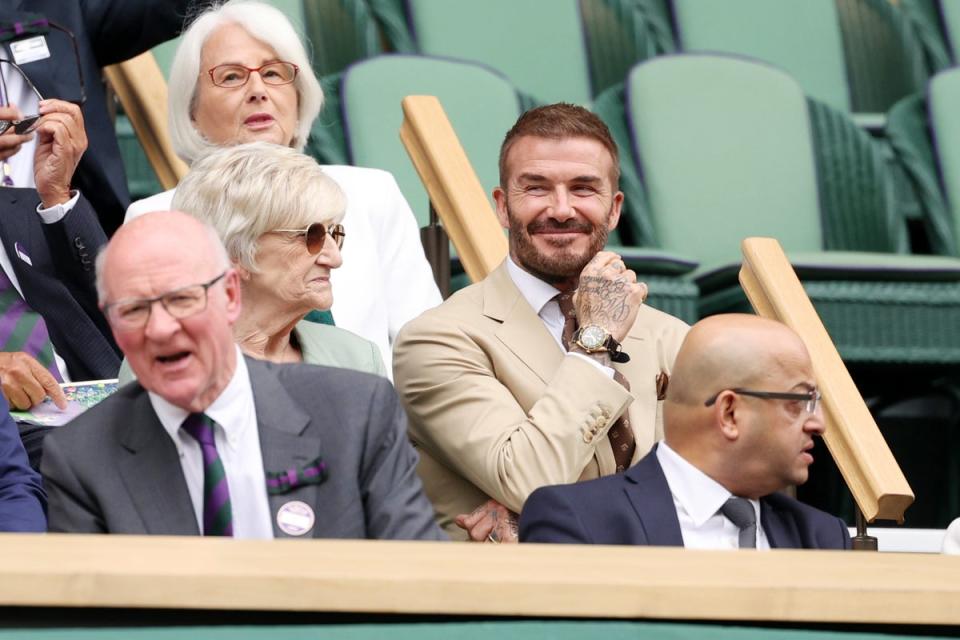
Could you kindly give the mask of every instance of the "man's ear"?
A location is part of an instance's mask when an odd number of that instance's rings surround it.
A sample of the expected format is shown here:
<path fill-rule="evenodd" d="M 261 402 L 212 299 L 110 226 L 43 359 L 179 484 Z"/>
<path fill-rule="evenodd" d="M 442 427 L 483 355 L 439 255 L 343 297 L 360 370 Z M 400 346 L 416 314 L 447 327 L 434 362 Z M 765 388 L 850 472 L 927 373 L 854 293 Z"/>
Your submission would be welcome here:
<path fill-rule="evenodd" d="M 227 298 L 226 305 L 226 310 L 227 316 L 231 325 L 237 320 L 241 312 L 242 306 L 242 297 L 239 268 L 230 268 L 224 278 L 224 290 Z"/>
<path fill-rule="evenodd" d="M 624 195 L 622 191 L 617 191 L 614 196 L 610 216 L 608 222 L 608 231 L 611 231 L 617 227 L 620 217 L 622 209 L 622 205 L 624 200 Z"/>
<path fill-rule="evenodd" d="M 725 390 L 718 395 L 716 402 L 713 407 L 714 411 L 714 421 L 721 434 L 728 440 L 732 442 L 738 440 L 741 426 L 739 421 L 742 417 L 742 406 L 737 395 L 733 391 Z"/>
<path fill-rule="evenodd" d="M 507 196 L 506 192 L 501 186 L 497 186 L 493 190 L 492 194 L 496 205 L 496 213 L 499 221 L 502 227 L 509 230 L 509 221 L 507 211 Z"/>

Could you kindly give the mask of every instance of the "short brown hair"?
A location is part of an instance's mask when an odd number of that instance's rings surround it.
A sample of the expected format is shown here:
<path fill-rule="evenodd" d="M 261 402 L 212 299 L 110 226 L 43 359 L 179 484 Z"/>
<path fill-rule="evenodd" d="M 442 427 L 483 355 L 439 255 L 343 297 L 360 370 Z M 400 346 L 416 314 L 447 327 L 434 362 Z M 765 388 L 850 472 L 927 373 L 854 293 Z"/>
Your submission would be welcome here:
<path fill-rule="evenodd" d="M 620 173 L 618 148 L 606 124 L 597 116 L 583 107 L 567 103 L 556 103 L 534 108 L 524 113 L 507 133 L 501 147 L 499 159 L 500 186 L 505 188 L 507 179 L 506 161 L 507 155 L 514 142 L 523 135 L 556 140 L 572 138 L 589 138 L 599 142 L 610 152 L 613 162 L 613 185 L 617 185 Z"/>

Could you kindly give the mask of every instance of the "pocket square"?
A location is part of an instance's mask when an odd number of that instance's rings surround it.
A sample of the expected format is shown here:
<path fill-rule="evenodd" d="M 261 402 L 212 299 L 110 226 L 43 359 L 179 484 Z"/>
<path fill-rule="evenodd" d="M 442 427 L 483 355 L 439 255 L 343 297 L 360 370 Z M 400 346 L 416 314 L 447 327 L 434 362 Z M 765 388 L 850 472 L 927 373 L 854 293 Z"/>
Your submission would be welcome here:
<path fill-rule="evenodd" d="M 33 266 L 32 261 L 28 254 L 25 251 L 18 241 L 14 243 L 14 248 L 17 255 L 21 260 L 31 266 Z"/>
<path fill-rule="evenodd" d="M 656 376 L 656 382 L 657 400 L 661 401 L 665 399 L 669 383 L 669 376 L 666 372 L 662 371 Z"/>
<path fill-rule="evenodd" d="M 316 459 L 303 465 L 278 472 L 265 472 L 268 495 L 284 494 L 298 487 L 311 484 L 320 484 L 327 478 L 327 466 L 320 456 Z"/>

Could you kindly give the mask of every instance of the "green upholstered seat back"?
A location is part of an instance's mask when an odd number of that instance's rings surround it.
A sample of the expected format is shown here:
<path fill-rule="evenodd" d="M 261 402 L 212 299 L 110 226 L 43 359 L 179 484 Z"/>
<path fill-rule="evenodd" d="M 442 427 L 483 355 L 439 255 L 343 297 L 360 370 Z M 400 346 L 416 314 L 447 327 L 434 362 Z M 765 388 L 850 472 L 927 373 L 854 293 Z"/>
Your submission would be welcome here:
<path fill-rule="evenodd" d="M 586 49 L 577 0 L 407 0 L 410 22 L 420 51 L 428 55 L 450 57 L 481 62 L 505 74 L 517 88 L 544 103 L 560 101 L 588 104 L 591 98 L 591 90 Z"/>
<path fill-rule="evenodd" d="M 788 75 L 770 66 L 735 58 L 692 54 L 661 57 L 634 67 L 627 81 L 628 114 L 634 134 L 637 155 L 647 192 L 652 220 L 661 248 L 691 256 L 707 267 L 739 259 L 741 240 L 748 236 L 773 236 L 789 251 L 815 251 L 823 248 L 817 186 L 805 96 L 797 83 Z"/>
<path fill-rule="evenodd" d="M 953 232 L 955 241 L 960 242 L 960 121 L 957 116 L 960 112 L 960 68 L 956 68 L 937 74 L 931 81 L 929 91 L 929 104 L 931 124 L 943 182 L 953 219 Z"/>
<path fill-rule="evenodd" d="M 480 65 L 417 56 L 392 55 L 372 58 L 351 67 L 345 72 L 341 93 L 342 106 L 352 164 L 392 171 L 422 227 L 429 221 L 427 194 L 399 138 L 399 131 L 403 118 L 401 100 L 408 95 L 434 95 L 439 98 L 488 196 L 498 182 L 498 166 L 499 148 L 505 134 L 520 114 L 520 105 L 514 88 L 504 77 Z"/>
<path fill-rule="evenodd" d="M 960 57 L 960 4 L 955 0 L 939 0 L 939 5 L 943 28 L 952 51 L 955 63 Z"/>
<path fill-rule="evenodd" d="M 672 0 L 680 50 L 694 52 L 721 52 L 756 58 L 782 68 L 796 79 L 808 94 L 838 109 L 850 111 L 850 101 L 844 59 L 843 42 L 837 14 L 836 0 Z"/>

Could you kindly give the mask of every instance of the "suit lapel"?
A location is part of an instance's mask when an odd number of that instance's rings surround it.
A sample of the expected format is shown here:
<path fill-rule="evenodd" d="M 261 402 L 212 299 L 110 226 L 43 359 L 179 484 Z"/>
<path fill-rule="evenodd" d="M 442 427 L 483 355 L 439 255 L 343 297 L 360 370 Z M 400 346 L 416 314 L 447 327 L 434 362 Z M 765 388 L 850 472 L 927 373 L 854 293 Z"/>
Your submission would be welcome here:
<path fill-rule="evenodd" d="M 247 357 L 246 361 L 250 376 L 256 409 L 258 428 L 264 472 L 275 473 L 298 467 L 314 460 L 322 449 L 319 437 L 303 435 L 310 422 L 310 417 L 285 390 L 275 374 L 262 362 Z M 274 537 L 290 537 L 277 526 L 277 513 L 284 504 L 294 501 L 301 501 L 307 504 L 318 518 L 318 484 L 307 484 L 296 487 L 285 493 L 268 496 Z M 312 535 L 319 529 L 316 525 L 308 535 Z"/>
<path fill-rule="evenodd" d="M 118 468 L 133 503 L 145 526 L 146 533 L 165 535 L 199 535 L 200 532 L 176 448 L 154 412 L 147 391 L 143 391 L 134 399 L 130 422 L 121 439 L 121 444 L 130 453 L 119 461 Z"/>
<path fill-rule="evenodd" d="M 626 480 L 624 489 L 639 519 L 645 538 L 644 544 L 658 546 L 683 546 L 683 539 L 671 492 L 656 455 L 656 447 L 637 464 L 623 473 Z"/>
<path fill-rule="evenodd" d="M 564 355 L 536 312 L 528 304 L 510 277 L 504 261 L 484 282 L 484 315 L 502 323 L 496 334 L 499 340 L 526 366 L 541 380 L 546 383 L 553 377 L 560 365 Z"/>
<path fill-rule="evenodd" d="M 802 548 L 800 535 L 795 522 L 792 518 L 786 517 L 784 513 L 776 508 L 765 498 L 761 498 L 760 502 L 761 510 L 761 525 L 766 535 L 771 548 Z"/>

